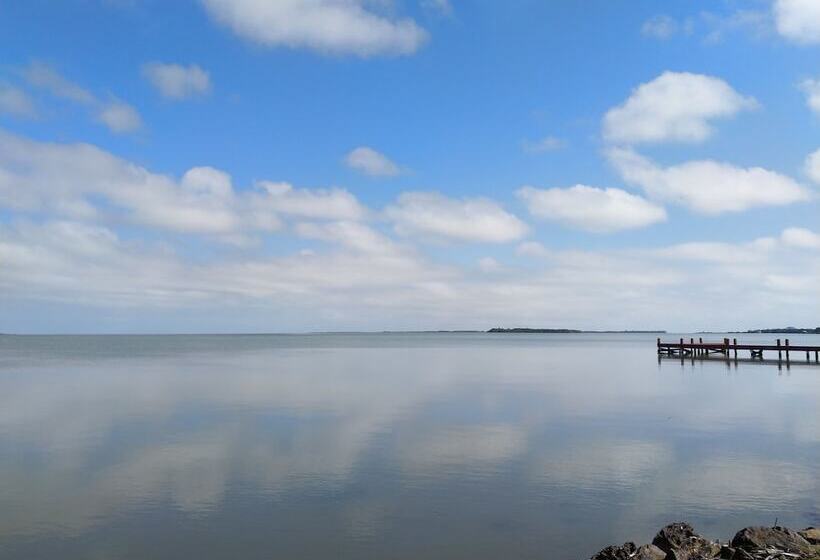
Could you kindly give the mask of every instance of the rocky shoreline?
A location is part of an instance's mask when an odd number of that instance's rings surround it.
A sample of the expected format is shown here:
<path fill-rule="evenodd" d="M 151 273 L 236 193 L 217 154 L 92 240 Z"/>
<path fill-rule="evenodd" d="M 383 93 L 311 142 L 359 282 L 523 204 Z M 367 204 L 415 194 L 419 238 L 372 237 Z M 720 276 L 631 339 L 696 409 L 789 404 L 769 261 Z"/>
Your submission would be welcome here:
<path fill-rule="evenodd" d="M 739 530 L 730 541 L 724 543 L 707 539 L 696 533 L 690 524 L 681 522 L 668 525 L 658 532 L 651 544 L 639 546 L 630 541 L 619 546 L 610 546 L 593 555 L 590 560 L 711 560 L 715 559 L 738 560 L 792 560 L 801 559 L 820 560 L 820 529 L 810 527 L 799 532 L 782 526 L 766 527 L 749 527 Z"/>

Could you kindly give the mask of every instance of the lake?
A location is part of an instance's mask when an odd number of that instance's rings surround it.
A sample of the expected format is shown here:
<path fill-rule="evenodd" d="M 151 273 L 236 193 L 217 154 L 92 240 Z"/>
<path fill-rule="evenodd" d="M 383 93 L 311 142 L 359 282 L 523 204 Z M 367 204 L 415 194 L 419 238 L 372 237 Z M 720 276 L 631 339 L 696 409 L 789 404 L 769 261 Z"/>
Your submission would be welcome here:
<path fill-rule="evenodd" d="M 360 334 L 189 336 L 0 336 L 0 558 L 237 559 L 585 559 L 606 545 L 631 540 L 647 543 L 665 523 L 687 519 L 705 536 L 726 538 L 744 525 L 780 523 L 797 528 L 820 523 L 820 367 L 804 365 L 805 355 L 794 357 L 791 365 L 657 359 L 654 334 L 527 335 L 462 333 L 458 334 Z M 792 336 L 791 343 L 820 344 L 820 335 Z M 773 342 L 778 335 L 741 335 L 740 340 Z"/>

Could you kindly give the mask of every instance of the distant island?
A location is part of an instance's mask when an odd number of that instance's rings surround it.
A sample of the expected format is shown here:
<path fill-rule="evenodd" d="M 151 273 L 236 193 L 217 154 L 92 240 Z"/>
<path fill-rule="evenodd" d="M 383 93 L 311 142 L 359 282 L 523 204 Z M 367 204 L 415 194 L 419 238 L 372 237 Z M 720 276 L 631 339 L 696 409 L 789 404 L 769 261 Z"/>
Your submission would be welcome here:
<path fill-rule="evenodd" d="M 812 328 L 783 327 L 785 328 L 774 328 L 750 330 L 744 332 L 748 333 L 773 334 L 820 334 L 820 327 Z"/>
<path fill-rule="evenodd" d="M 664 334 L 668 331 L 662 330 L 588 330 L 566 329 L 532 328 L 506 328 L 496 327 L 488 330 L 487 333 L 499 333 L 522 334 L 536 333 L 559 334 L 587 333 L 614 334 Z"/>

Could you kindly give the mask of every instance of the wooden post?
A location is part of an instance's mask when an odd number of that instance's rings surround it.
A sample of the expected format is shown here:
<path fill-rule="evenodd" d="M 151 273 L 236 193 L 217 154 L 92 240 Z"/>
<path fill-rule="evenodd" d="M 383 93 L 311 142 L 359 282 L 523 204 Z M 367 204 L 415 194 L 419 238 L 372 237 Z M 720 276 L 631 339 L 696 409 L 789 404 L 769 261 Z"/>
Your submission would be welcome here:
<path fill-rule="evenodd" d="M 729 356 L 729 340 L 728 338 L 724 338 L 724 352 L 727 357 Z"/>
<path fill-rule="evenodd" d="M 705 350 L 701 347 L 699 350 L 699 354 L 702 355 L 705 353 Z M 699 337 L 699 344 L 702 346 L 703 344 L 703 338 L 701 337 Z"/>
<path fill-rule="evenodd" d="M 657 339 L 657 353 L 660 354 L 661 354 L 661 339 L 659 336 Z"/>
<path fill-rule="evenodd" d="M 782 359 L 782 350 L 780 349 L 781 345 L 781 339 L 778 338 L 777 340 L 778 356 L 778 361 L 781 361 Z"/>
<path fill-rule="evenodd" d="M 737 351 L 737 339 L 735 338 L 733 339 L 734 351 L 734 357 L 736 360 L 738 356 Z"/>
<path fill-rule="evenodd" d="M 790 343 L 789 338 L 785 339 L 785 349 L 787 365 L 790 361 L 790 354 L 789 347 Z"/>

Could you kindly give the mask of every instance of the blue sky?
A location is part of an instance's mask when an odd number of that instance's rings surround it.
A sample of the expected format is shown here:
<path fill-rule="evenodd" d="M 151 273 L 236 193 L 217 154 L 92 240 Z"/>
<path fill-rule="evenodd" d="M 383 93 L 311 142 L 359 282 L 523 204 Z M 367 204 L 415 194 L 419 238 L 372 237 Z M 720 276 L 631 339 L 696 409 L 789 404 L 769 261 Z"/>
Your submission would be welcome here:
<path fill-rule="evenodd" d="M 0 332 L 160 332 L 479 328 L 501 325 L 594 328 L 718 329 L 820 323 L 820 222 L 818 215 L 820 128 L 820 10 L 812 0 L 515 2 L 420 0 L 209 0 L 167 3 L 144 0 L 6 1 L 0 9 L 0 299 Z"/>

